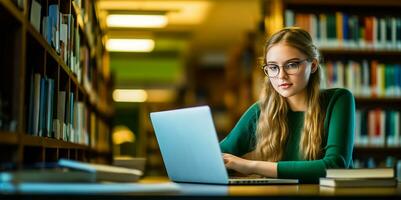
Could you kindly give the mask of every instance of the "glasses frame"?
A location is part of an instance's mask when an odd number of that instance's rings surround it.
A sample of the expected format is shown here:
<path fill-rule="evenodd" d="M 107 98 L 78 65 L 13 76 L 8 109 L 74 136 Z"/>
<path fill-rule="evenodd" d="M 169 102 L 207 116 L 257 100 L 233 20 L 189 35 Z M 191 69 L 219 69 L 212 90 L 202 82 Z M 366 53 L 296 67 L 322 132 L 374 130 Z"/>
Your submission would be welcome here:
<path fill-rule="evenodd" d="M 270 78 L 276 78 L 280 73 L 281 69 L 283 69 L 286 73 L 288 75 L 293 75 L 299 72 L 299 66 L 306 61 L 310 62 L 309 61 L 309 59 L 307 57 L 306 59 L 294 61 L 290 61 L 285 63 L 284 65 L 272 64 L 265 64 L 261 67 L 265 75 Z M 270 76 L 268 73 L 267 65 L 276 65 L 278 67 L 278 71 L 276 75 L 274 76 Z M 297 71 L 294 73 L 289 73 L 285 70 L 284 66 L 285 67 L 289 64 L 296 64 L 297 68 Z"/>

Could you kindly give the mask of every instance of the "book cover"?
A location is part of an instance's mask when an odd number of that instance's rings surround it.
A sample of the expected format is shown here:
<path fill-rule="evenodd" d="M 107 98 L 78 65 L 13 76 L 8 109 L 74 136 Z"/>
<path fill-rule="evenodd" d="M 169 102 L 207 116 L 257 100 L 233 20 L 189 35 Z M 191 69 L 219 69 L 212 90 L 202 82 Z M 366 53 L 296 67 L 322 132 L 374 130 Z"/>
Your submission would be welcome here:
<path fill-rule="evenodd" d="M 58 139 L 62 139 L 63 127 L 63 125 L 65 121 L 65 112 L 66 96 L 66 92 L 64 91 L 59 91 L 57 97 L 57 116 L 55 120 L 54 121 L 56 127 L 55 130 L 55 138 Z"/>
<path fill-rule="evenodd" d="M 34 84 L 35 86 L 34 78 L 34 74 L 32 73 L 30 77 L 29 92 L 29 96 L 28 119 L 28 123 L 27 132 L 33 135 L 34 133 L 34 127 L 33 123 L 34 117 Z"/>
<path fill-rule="evenodd" d="M 369 179 L 349 178 L 320 178 L 319 181 L 319 185 L 321 186 L 336 187 L 392 187 L 396 186 L 396 182 L 395 178 L 387 178 Z"/>
<path fill-rule="evenodd" d="M 38 135 L 39 131 L 39 119 L 40 101 L 41 82 L 41 75 L 37 73 L 35 73 L 34 76 L 34 99 L 33 108 L 34 106 L 33 115 L 33 126 L 32 124 L 33 131 L 33 135 Z"/>
<path fill-rule="evenodd" d="M 393 168 L 356 168 L 354 169 L 327 169 L 326 172 L 326 178 L 394 178 L 395 174 Z"/>
<path fill-rule="evenodd" d="M 30 15 L 30 21 L 34 28 L 39 32 L 40 32 L 41 26 L 40 27 L 41 19 L 41 4 L 36 1 L 37 0 L 32 0 L 31 4 Z"/>
<path fill-rule="evenodd" d="M 50 78 L 48 78 L 47 83 L 47 98 L 46 121 L 46 136 L 49 137 L 54 137 L 53 132 L 53 115 L 54 97 L 54 80 Z"/>
<path fill-rule="evenodd" d="M 41 80 L 40 85 L 40 96 L 39 115 L 39 126 L 38 124 L 39 130 L 38 135 L 41 136 L 45 136 L 46 126 L 46 120 L 45 118 L 47 110 L 46 111 L 47 105 L 47 89 L 46 91 L 47 85 L 47 77 L 43 77 Z"/>

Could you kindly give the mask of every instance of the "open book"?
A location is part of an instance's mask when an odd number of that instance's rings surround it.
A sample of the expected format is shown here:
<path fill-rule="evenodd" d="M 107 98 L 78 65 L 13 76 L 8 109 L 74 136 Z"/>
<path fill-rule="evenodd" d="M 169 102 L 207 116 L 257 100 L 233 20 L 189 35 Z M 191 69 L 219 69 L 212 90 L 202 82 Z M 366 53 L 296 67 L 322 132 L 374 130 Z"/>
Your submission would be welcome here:
<path fill-rule="evenodd" d="M 96 181 L 103 181 L 126 182 L 133 182 L 138 181 L 139 177 L 143 175 L 143 172 L 139 170 L 113 166 L 97 164 L 86 163 L 77 161 L 62 159 L 61 158 L 58 162 L 59 166 L 68 168 L 87 172 L 95 174 L 95 177 Z"/>

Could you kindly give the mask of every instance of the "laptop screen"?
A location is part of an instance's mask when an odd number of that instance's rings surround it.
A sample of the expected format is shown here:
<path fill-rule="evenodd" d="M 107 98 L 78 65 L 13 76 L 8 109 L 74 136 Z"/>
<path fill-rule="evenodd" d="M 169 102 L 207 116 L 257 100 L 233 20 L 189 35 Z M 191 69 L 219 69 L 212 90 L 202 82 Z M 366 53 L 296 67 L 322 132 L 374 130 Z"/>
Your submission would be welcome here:
<path fill-rule="evenodd" d="M 154 112 L 150 114 L 151 119 L 159 145 L 163 159 L 169 178 L 174 181 L 183 182 L 217 183 L 224 184 L 228 184 L 228 177 L 221 154 L 220 148 L 210 109 L 208 106 L 195 107 L 158 112 Z"/>

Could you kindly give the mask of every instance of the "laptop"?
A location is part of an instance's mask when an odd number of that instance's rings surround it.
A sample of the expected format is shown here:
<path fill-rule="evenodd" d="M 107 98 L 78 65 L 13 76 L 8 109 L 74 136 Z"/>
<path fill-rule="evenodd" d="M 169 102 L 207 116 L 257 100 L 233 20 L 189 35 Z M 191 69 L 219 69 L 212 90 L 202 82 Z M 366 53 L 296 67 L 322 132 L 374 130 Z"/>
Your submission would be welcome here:
<path fill-rule="evenodd" d="M 222 184 L 298 184 L 298 179 L 281 179 L 263 178 L 253 179 L 235 178 L 237 179 L 230 178 L 224 164 L 210 109 L 208 106 L 195 107 L 150 113 L 151 120 L 161 152 L 168 176 L 172 181 L 179 182 Z"/>

